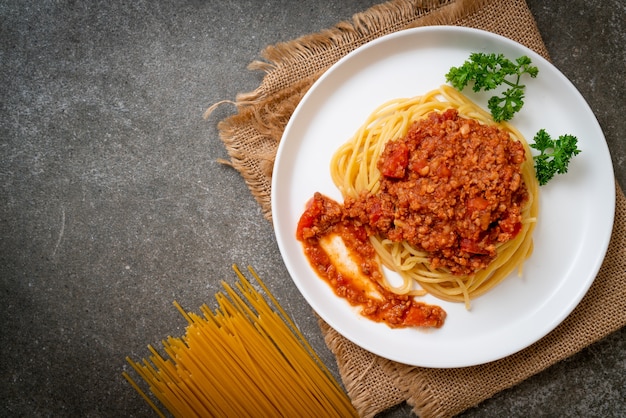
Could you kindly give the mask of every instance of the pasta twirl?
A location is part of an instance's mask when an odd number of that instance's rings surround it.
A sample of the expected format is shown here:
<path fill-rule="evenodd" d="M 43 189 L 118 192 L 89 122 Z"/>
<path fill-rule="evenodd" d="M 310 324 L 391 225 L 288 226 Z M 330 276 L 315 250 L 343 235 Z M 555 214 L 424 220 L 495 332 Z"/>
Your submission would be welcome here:
<path fill-rule="evenodd" d="M 398 274 L 402 280 L 401 284 L 392 283 L 384 276 L 382 285 L 395 293 L 421 295 L 427 292 L 444 300 L 462 302 L 469 308 L 470 300 L 491 289 L 517 268 L 521 272 L 523 263 L 533 251 L 532 235 L 538 211 L 538 185 L 529 147 L 521 133 L 510 123 L 495 123 L 488 113 L 450 86 L 442 86 L 421 96 L 391 100 L 375 109 L 350 140 L 340 147 L 333 156 L 330 166 L 332 179 L 344 197 L 356 199 L 363 193 L 376 194 L 380 189 L 381 173 L 376 165 L 388 141 L 405 136 L 413 122 L 424 118 L 433 111 L 442 112 L 448 109 L 456 109 L 461 117 L 475 120 L 484 125 L 496 126 L 509 134 L 512 141 L 520 142 L 524 147 L 526 159 L 521 166 L 521 176 L 527 188 L 528 198 L 521 212 L 522 221 L 521 230 L 513 239 L 496 245 L 497 256 L 487 267 L 471 274 L 462 275 L 452 274 L 445 268 L 431 266 L 430 255 L 405 241 L 394 241 L 378 235 L 371 235 L 370 240 L 384 265 Z"/>

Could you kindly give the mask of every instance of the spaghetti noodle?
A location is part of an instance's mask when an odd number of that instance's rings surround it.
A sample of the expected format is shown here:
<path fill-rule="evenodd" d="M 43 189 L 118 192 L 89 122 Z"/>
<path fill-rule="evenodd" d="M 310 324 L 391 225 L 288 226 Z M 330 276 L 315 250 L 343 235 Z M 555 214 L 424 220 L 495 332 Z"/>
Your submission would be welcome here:
<path fill-rule="evenodd" d="M 185 336 L 181 338 L 170 338 L 162 343 L 169 358 L 165 358 L 149 345 L 152 357 L 140 363 L 127 358 L 128 363 L 149 385 L 151 391 L 167 410 L 175 416 L 185 417 L 308 416 L 357 416 L 350 400 L 296 327 L 254 271 L 250 271 L 268 297 L 264 298 L 235 266 L 234 268 L 240 280 L 235 289 L 223 282 L 224 292 L 216 295 L 219 307 L 213 312 L 205 305 L 200 308 L 205 317 L 192 313 L 187 313 L 175 302 L 177 308 L 189 323 Z M 158 414 L 164 416 L 161 410 L 125 371 L 123 375 Z"/>
<path fill-rule="evenodd" d="M 381 192 L 382 176 L 379 163 L 388 142 L 405 137 L 414 123 L 424 119 L 431 113 L 442 114 L 449 109 L 455 109 L 459 116 L 476 122 L 487 127 L 495 127 L 507 133 L 512 141 L 519 142 L 523 147 L 524 158 L 519 167 L 521 179 L 527 189 L 527 198 L 520 209 L 521 221 L 520 230 L 512 234 L 512 239 L 497 243 L 493 260 L 483 268 L 462 274 L 433 262 L 433 254 L 421 247 L 403 240 L 394 240 L 379 233 L 370 235 L 370 240 L 384 265 L 397 273 L 403 279 L 401 284 L 393 284 L 383 275 L 383 285 L 394 293 L 422 295 L 426 292 L 444 300 L 462 302 L 469 308 L 470 300 L 491 289 L 518 267 L 521 274 L 522 264 L 532 252 L 532 235 L 538 211 L 538 186 L 529 147 L 521 133 L 509 122 L 495 123 L 489 114 L 450 86 L 445 85 L 418 97 L 392 100 L 382 105 L 373 112 L 352 138 L 336 151 L 330 165 L 332 179 L 346 201 L 355 200 L 364 195 L 375 196 Z"/>

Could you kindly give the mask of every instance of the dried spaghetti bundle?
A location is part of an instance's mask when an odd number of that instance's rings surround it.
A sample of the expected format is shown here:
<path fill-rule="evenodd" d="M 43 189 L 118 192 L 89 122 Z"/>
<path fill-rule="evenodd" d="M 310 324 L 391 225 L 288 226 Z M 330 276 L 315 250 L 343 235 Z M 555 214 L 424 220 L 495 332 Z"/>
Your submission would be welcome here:
<path fill-rule="evenodd" d="M 249 269 L 269 299 L 260 294 L 235 266 L 239 279 L 234 288 L 222 281 L 225 292 L 216 294 L 218 308 L 213 312 L 205 305 L 200 308 L 203 316 L 184 312 L 180 305 L 174 304 L 189 323 L 185 335 L 179 339 L 170 337 L 164 342 L 165 358 L 149 345 L 151 356 L 140 363 L 127 358 L 128 362 L 149 386 L 150 390 L 169 412 L 176 416 L 192 417 L 197 416 L 243 417 L 248 416 L 357 416 L 348 397 L 254 271 Z M 159 415 L 164 416 L 160 409 L 125 371 L 124 376 Z"/>

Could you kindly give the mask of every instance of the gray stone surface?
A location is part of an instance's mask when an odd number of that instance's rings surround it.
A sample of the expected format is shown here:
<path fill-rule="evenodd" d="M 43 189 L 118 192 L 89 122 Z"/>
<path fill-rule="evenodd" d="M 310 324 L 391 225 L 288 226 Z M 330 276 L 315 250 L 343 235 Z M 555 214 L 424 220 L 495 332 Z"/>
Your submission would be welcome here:
<path fill-rule="evenodd" d="M 345 1 L 165 1 L 101 2 L 6 0 L 0 3 L 0 318 L 2 324 L 0 356 L 0 416 L 152 416 L 152 412 L 121 377 L 127 355 L 137 360 L 147 356 L 146 344 L 159 346 L 163 337 L 183 335 L 185 323 L 171 303 L 176 299 L 189 311 L 211 301 L 220 280 L 234 281 L 231 264 L 254 265 L 334 372 L 334 361 L 324 344 L 311 310 L 296 290 L 280 258 L 270 224 L 265 221 L 238 172 L 216 161 L 227 156 L 216 129 L 216 122 L 234 111 L 228 106 L 221 106 L 208 121 L 202 119 L 203 110 L 213 103 L 253 89 L 263 76 L 245 69 L 264 46 L 324 29 L 377 2 L 373 0 Z M 621 1 L 528 1 L 555 64 L 574 82 L 594 110 L 610 145 L 617 178 L 626 187 L 625 110 L 625 3 Z M 626 409 L 626 332 L 622 330 L 463 414 L 467 417 L 538 416 L 624 416 Z M 410 408 L 403 404 L 383 416 L 409 416 Z"/>

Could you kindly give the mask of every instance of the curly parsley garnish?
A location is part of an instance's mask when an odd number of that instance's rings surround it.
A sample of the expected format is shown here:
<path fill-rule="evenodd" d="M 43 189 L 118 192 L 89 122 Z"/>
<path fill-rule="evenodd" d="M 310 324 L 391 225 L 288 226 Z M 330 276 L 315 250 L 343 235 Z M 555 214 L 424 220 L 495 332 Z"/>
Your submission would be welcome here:
<path fill-rule="evenodd" d="M 531 59 L 525 55 L 518 58 L 514 62 L 508 59 L 502 54 L 471 53 L 469 58 L 459 67 L 452 67 L 446 75 L 446 79 L 457 90 L 461 91 L 472 81 L 474 92 L 493 90 L 503 84 L 509 87 L 499 96 L 493 96 L 488 101 L 488 107 L 494 120 L 498 122 L 510 120 L 523 106 L 525 84 L 520 84 L 521 78 L 524 74 L 528 74 L 532 79 L 538 76 L 538 68 L 532 65 Z M 534 157 L 536 176 L 540 185 L 544 185 L 557 174 L 566 173 L 571 158 L 581 152 L 577 147 L 577 137 L 568 134 L 562 135 L 554 141 L 545 130 L 541 128 L 534 137 L 534 143 L 529 146 L 541 152 Z"/>
<path fill-rule="evenodd" d="M 522 107 L 524 103 L 524 85 L 520 83 L 522 75 L 527 74 L 534 79 L 538 73 L 538 68 L 531 65 L 531 59 L 527 56 L 518 57 L 514 62 L 508 59 L 502 54 L 472 53 L 467 61 L 461 67 L 452 67 L 446 75 L 446 80 L 461 92 L 473 80 L 473 90 L 478 93 L 481 89 L 485 91 L 492 90 L 503 84 L 509 87 L 499 96 L 493 96 L 488 101 L 488 107 L 495 121 L 499 122 L 510 120 Z"/>
<path fill-rule="evenodd" d="M 534 143 L 528 146 L 540 151 L 539 155 L 534 156 L 536 176 L 540 185 L 544 185 L 557 174 L 563 174 L 567 172 L 568 165 L 572 157 L 582 152 L 577 147 L 577 137 L 570 135 L 562 135 L 554 141 L 544 129 L 540 129 L 534 137 Z"/>

